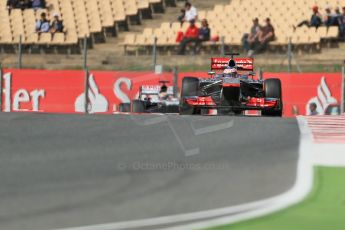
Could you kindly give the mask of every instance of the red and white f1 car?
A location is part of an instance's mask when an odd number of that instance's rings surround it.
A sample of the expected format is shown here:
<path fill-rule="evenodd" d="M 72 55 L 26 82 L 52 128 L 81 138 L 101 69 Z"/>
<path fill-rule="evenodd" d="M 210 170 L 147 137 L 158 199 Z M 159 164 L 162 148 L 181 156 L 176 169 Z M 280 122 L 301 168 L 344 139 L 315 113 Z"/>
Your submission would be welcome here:
<path fill-rule="evenodd" d="M 211 58 L 211 72 L 209 72 L 210 78 L 206 79 L 201 79 L 194 77 L 183 77 L 179 112 L 182 115 L 207 114 L 209 110 L 217 110 L 217 114 L 242 114 L 247 110 L 259 110 L 263 116 L 282 116 L 283 108 L 281 84 L 280 79 L 273 79 L 261 80 L 255 78 L 254 67 L 254 60 L 250 58 L 233 58 L 233 56 L 239 54 L 230 54 L 232 58 Z"/>

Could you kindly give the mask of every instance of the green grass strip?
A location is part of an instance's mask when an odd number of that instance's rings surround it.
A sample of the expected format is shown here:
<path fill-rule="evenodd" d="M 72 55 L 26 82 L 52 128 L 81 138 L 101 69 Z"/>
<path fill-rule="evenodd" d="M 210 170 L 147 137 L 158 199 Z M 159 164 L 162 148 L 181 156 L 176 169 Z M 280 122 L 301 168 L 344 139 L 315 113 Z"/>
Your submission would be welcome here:
<path fill-rule="evenodd" d="M 268 216 L 247 221 L 231 225 L 214 228 L 211 230 L 268 230 L 272 229 L 283 230 L 345 230 L 345 168 L 315 167 L 315 173 L 314 186 L 312 191 L 306 199 L 306 200 L 301 203 Z"/>

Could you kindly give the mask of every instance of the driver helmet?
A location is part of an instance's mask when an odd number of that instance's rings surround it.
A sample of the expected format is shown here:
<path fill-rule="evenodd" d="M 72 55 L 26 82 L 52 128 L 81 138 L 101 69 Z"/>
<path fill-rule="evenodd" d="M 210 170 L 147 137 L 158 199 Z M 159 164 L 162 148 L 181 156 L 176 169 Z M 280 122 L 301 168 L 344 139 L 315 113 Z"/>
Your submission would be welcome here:
<path fill-rule="evenodd" d="M 168 88 L 165 84 L 161 86 L 160 93 L 167 93 L 168 89 Z"/>

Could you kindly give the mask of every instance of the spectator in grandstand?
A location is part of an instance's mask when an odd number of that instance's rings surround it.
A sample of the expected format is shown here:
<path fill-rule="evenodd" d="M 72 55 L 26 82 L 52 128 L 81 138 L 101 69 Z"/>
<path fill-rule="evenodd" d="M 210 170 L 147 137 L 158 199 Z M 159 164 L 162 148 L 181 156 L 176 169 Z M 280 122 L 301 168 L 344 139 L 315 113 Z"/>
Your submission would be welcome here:
<path fill-rule="evenodd" d="M 209 27 L 208 21 L 205 19 L 202 20 L 201 28 L 199 29 L 199 33 L 198 38 L 196 42 L 196 46 L 195 48 L 196 52 L 199 52 L 200 48 L 202 42 L 209 41 L 211 36 L 211 31 Z"/>
<path fill-rule="evenodd" d="M 185 11 L 186 13 L 185 9 L 181 9 L 180 13 L 181 11 L 181 15 L 179 15 L 177 19 L 178 19 L 178 20 L 181 24 L 182 27 L 184 21 L 185 15 Z"/>
<path fill-rule="evenodd" d="M 343 36 L 343 16 L 341 12 L 340 13 L 340 8 L 338 7 L 335 8 L 335 14 L 334 12 L 335 18 L 335 23 L 337 27 L 338 25 L 339 33 L 339 37 L 342 38 Z"/>
<path fill-rule="evenodd" d="M 53 35 L 54 34 L 57 32 L 61 32 L 59 33 L 63 32 L 64 25 L 63 24 L 62 20 L 59 19 L 59 15 L 58 13 L 54 13 L 53 18 L 54 16 L 54 18 L 50 26 L 50 31 Z"/>
<path fill-rule="evenodd" d="M 338 24 L 337 15 L 331 11 L 331 7 L 327 6 L 326 5 L 325 12 L 326 12 L 324 16 L 323 21 L 324 25 L 328 27 L 331 26 L 338 26 Z"/>
<path fill-rule="evenodd" d="M 247 33 L 244 34 L 242 38 L 242 44 L 246 52 L 248 52 L 249 51 L 251 46 L 257 41 L 259 32 L 260 32 L 261 28 L 260 23 L 259 25 L 259 20 L 260 19 L 256 18 L 254 19 L 253 20 L 253 26 L 252 26 L 249 34 Z"/>
<path fill-rule="evenodd" d="M 185 4 L 185 13 L 184 22 L 196 21 L 197 19 L 198 14 L 197 10 L 194 6 L 193 7 L 191 3 L 187 1 Z"/>
<path fill-rule="evenodd" d="M 310 113 L 308 114 L 311 116 L 315 116 L 319 115 L 317 111 L 317 104 L 315 103 L 311 103 L 309 106 Z"/>
<path fill-rule="evenodd" d="M 43 0 L 31 0 L 31 7 L 34 9 L 40 9 L 45 8 L 45 1 Z"/>
<path fill-rule="evenodd" d="M 195 25 L 195 21 L 193 20 L 190 21 L 190 25 L 187 29 L 181 42 L 180 43 L 178 50 L 178 55 L 184 55 L 185 53 L 186 46 L 190 43 L 195 43 L 198 41 L 199 33 L 199 28 Z"/>
<path fill-rule="evenodd" d="M 319 10 L 318 6 L 314 6 L 312 9 L 313 13 L 309 22 L 308 20 L 303 21 L 297 25 L 297 27 L 301 27 L 305 25 L 305 26 L 310 27 L 316 27 L 316 29 L 322 25 L 322 16 L 319 12 Z M 294 27 L 294 30 L 296 30 L 296 27 Z"/>
<path fill-rule="evenodd" d="M 36 23 L 36 32 L 39 33 L 46 33 L 50 31 L 50 24 L 48 19 L 47 21 L 46 13 L 42 12 L 44 13 L 41 13 L 41 19 L 39 19 Z"/>
<path fill-rule="evenodd" d="M 28 0 L 19 0 L 17 3 L 16 8 L 23 10 L 30 8 L 30 1 Z"/>
<path fill-rule="evenodd" d="M 11 10 L 17 7 L 18 1 L 19 0 L 7 0 L 7 4 L 6 5 L 9 12 L 10 14 L 11 12 Z"/>
<path fill-rule="evenodd" d="M 341 16 L 343 14 L 340 12 L 340 8 L 338 7 L 336 7 L 335 10 L 335 14 L 337 18 Z"/>
<path fill-rule="evenodd" d="M 345 39 L 345 7 L 343 7 L 342 10 L 343 11 L 340 17 L 339 16 L 339 20 L 340 24 L 339 23 L 340 31 L 340 37 L 344 39 Z"/>
<path fill-rule="evenodd" d="M 266 21 L 266 25 L 262 27 L 260 31 L 258 33 L 258 37 L 256 41 L 252 44 L 251 48 L 248 52 L 248 56 L 250 57 L 254 55 L 255 54 L 263 52 L 266 50 L 269 44 L 269 42 L 273 41 L 275 38 L 275 31 L 270 19 L 271 18 L 266 18 L 265 23 Z"/>

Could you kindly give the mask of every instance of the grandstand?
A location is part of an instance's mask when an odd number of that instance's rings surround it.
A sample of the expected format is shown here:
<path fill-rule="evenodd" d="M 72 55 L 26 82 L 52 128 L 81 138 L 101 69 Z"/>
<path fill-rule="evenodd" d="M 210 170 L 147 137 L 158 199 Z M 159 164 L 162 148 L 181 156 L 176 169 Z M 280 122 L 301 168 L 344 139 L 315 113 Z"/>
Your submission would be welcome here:
<path fill-rule="evenodd" d="M 81 56 L 72 54 L 80 54 L 82 50 L 82 39 L 87 36 L 90 49 L 89 58 L 95 68 L 116 68 L 113 66 L 137 65 L 146 64 L 151 61 L 145 57 L 138 59 L 130 55 L 151 55 L 154 37 L 157 37 L 158 53 L 164 55 L 174 55 L 179 44 L 175 42 L 177 32 L 186 30 L 186 22 L 181 28 L 176 18 L 185 1 L 173 0 L 47 0 L 47 9 L 35 11 L 31 9 L 22 10 L 12 10 L 11 15 L 6 8 L 6 1 L 0 1 L 0 12 L 2 16 L 0 22 L 0 57 L 2 63 L 7 66 L 14 66 L 17 60 L 16 54 L 12 54 L 17 52 L 20 35 L 22 36 L 23 50 L 29 58 L 25 58 L 27 66 L 50 68 L 77 68 L 81 66 Z M 276 32 L 276 40 L 270 43 L 270 52 L 273 56 L 268 59 L 276 64 L 280 63 L 274 55 L 285 53 L 290 36 L 294 49 L 303 53 L 316 53 L 303 56 L 307 64 L 319 61 L 318 53 L 326 54 L 325 59 L 330 59 L 329 63 L 334 63 L 334 58 L 339 63 L 343 61 L 344 55 L 337 49 L 328 49 L 328 47 L 345 47 L 337 39 L 338 31 L 336 27 L 322 27 L 317 30 L 313 28 L 302 27 L 293 32 L 292 26 L 310 18 L 312 6 L 316 4 L 323 13 L 325 5 L 333 7 L 343 5 L 341 0 L 294 0 L 290 1 L 278 0 L 219 0 L 215 1 L 203 0 L 190 1 L 198 8 L 200 21 L 203 17 L 208 19 L 213 36 L 224 37 L 225 49 L 241 51 L 241 39 L 244 33 L 248 33 L 254 17 L 258 17 L 262 24 L 265 17 L 270 17 Z M 35 20 L 39 17 L 41 12 L 46 12 L 49 18 L 55 13 L 59 13 L 65 25 L 64 33 L 57 33 L 53 36 L 49 33 L 39 35 L 35 32 Z M 217 42 L 204 42 L 200 59 L 193 57 L 193 64 L 205 65 L 210 54 L 219 54 L 222 45 L 221 40 Z M 189 61 L 188 57 L 174 59 L 176 63 Z M 30 53 L 48 53 L 43 56 L 35 56 Z M 161 60 L 165 63 L 172 63 L 167 59 L 161 56 Z M 62 54 L 68 54 L 68 56 L 58 56 Z M 128 57 L 123 57 L 124 52 Z"/>
<path fill-rule="evenodd" d="M 22 12 L 19 8 L 12 11 L 10 15 L 6 8 L 6 1 L 1 1 L 0 12 L 2 16 L 0 24 L 1 31 L 0 40 L 0 45 L 18 43 L 21 34 L 23 44 L 53 45 L 66 46 L 76 45 L 79 39 L 86 37 L 91 38 L 93 42 L 105 40 L 106 32 L 112 32 L 116 34 L 119 25 L 123 25 L 128 29 L 131 20 L 140 25 L 143 15 L 149 17 L 155 4 L 162 4 L 162 0 L 76 0 L 72 1 L 60 0 L 46 0 L 48 9 L 40 10 L 27 9 Z M 340 6 L 341 0 L 295 0 L 291 1 L 275 0 L 232 0 L 226 5 L 215 5 L 213 10 L 200 10 L 198 19 L 208 19 L 212 32 L 212 36 L 224 37 L 225 45 L 236 46 L 241 46 L 241 36 L 251 27 L 251 19 L 258 16 L 262 22 L 265 17 L 270 17 L 276 28 L 276 40 L 271 45 L 276 46 L 287 46 L 290 36 L 293 44 L 314 47 L 319 46 L 321 39 L 331 39 L 337 37 L 338 31 L 336 27 L 327 28 L 323 27 L 316 31 L 312 28 L 302 28 L 294 32 L 291 26 L 310 17 L 310 7 L 315 4 L 322 6 L 328 5 L 333 6 Z M 153 45 L 153 37 L 158 37 L 158 45 L 169 49 L 177 46 L 175 39 L 178 31 L 186 31 L 187 23 L 181 28 L 179 22 L 163 22 L 159 28 L 145 28 L 143 34 L 129 34 L 125 39 L 124 43 L 126 47 L 146 48 Z M 65 24 L 65 33 L 58 33 L 53 36 L 49 33 L 39 36 L 35 31 L 35 20 L 39 18 L 40 12 L 45 12 L 49 15 L 56 13 L 60 14 Z M 215 45 L 210 42 L 205 46 Z"/>

